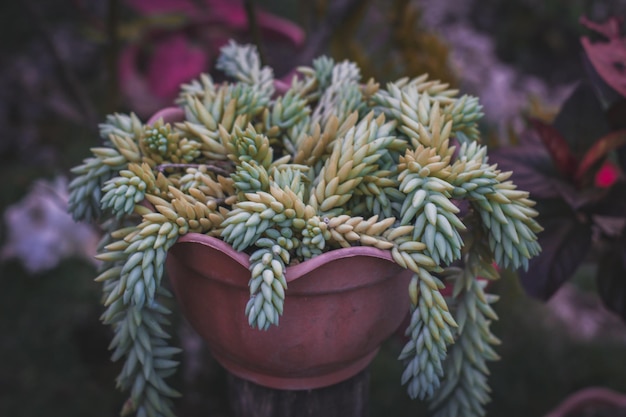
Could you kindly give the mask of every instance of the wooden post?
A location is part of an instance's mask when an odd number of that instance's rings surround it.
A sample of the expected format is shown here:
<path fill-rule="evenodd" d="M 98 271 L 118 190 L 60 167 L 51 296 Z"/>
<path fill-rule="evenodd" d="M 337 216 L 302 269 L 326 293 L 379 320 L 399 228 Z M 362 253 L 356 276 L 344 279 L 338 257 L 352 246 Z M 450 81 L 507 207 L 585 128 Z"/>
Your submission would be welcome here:
<path fill-rule="evenodd" d="M 233 417 L 331 417 L 368 417 L 369 371 L 366 369 L 350 379 L 335 385 L 319 389 L 296 391 L 279 390 L 263 387 L 246 380 L 237 377 L 229 373 L 228 381 L 229 385 L 229 398 Z"/>

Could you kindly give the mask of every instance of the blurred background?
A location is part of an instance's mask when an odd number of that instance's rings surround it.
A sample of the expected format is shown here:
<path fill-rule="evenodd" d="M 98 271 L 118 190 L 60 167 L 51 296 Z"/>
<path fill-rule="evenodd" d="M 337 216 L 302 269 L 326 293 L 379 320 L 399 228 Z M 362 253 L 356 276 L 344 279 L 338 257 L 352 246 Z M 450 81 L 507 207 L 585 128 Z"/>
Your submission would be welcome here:
<path fill-rule="evenodd" d="M 497 150 L 519 144 L 533 125 L 529 119 L 550 125 L 589 70 L 580 38 L 591 33 L 579 20 L 583 15 L 595 22 L 626 15 L 625 0 L 441 0 L 437 1 L 385 0 L 356 1 L 222 0 L 22 0 L 0 4 L 0 313 L 0 416 L 117 416 L 125 397 L 113 383 L 121 365 L 111 362 L 107 348 L 112 332 L 100 324 L 100 286 L 92 281 L 97 267 L 93 259 L 100 232 L 90 226 L 74 223 L 66 211 L 69 170 L 87 156 L 89 148 L 100 144 L 96 128 L 109 112 L 136 112 L 143 120 L 175 98 L 180 84 L 212 70 L 219 49 L 229 39 L 258 44 L 264 62 L 275 68 L 275 76 L 288 78 L 291 71 L 322 54 L 358 62 L 366 81 L 370 76 L 381 82 L 427 73 L 481 99 L 485 115 L 481 128 L 485 142 Z M 502 360 L 492 364 L 490 416 L 544 416 L 570 394 L 587 387 L 602 386 L 626 393 L 626 327 L 623 320 L 624 284 L 599 288 L 597 259 L 592 251 L 560 252 L 560 240 L 543 251 L 570 267 L 556 279 L 545 276 L 546 292 L 508 272 L 491 288 L 502 297 L 496 306 L 500 319 L 493 327 L 503 344 L 497 348 Z M 177 404 L 178 416 L 229 416 L 224 372 L 181 317 L 176 317 L 178 344 L 184 348 L 182 369 L 173 384 L 184 394 Z M 425 405 L 409 399 L 400 383 L 402 366 L 396 359 L 403 343 L 399 336 L 388 341 L 371 367 L 370 416 L 428 416 Z M 613 284 L 626 280 L 623 264 L 615 269 Z M 622 170 L 607 185 L 624 187 Z M 559 275 L 560 265 L 551 264 L 548 272 Z M 607 303 L 607 291 L 622 298 Z"/>

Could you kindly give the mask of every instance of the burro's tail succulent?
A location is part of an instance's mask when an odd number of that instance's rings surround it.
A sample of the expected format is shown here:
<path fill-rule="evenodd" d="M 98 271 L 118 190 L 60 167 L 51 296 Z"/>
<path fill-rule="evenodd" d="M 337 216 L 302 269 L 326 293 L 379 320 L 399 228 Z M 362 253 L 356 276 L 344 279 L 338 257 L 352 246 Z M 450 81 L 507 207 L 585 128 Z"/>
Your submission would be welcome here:
<path fill-rule="evenodd" d="M 495 266 L 521 268 L 540 250 L 535 233 L 540 231 L 532 201 L 508 179 L 510 175 L 488 162 L 487 148 L 481 144 L 477 123 L 482 115 L 478 100 L 449 89 L 447 85 L 424 77 L 399 79 L 382 88 L 373 80 L 362 83 L 357 65 L 323 57 L 300 69 L 285 94 L 276 94 L 272 69 L 261 66 L 255 47 L 231 43 L 223 48 L 217 66 L 235 81 L 216 84 L 207 74 L 182 87 L 177 103 L 184 112 L 184 120 L 174 125 L 161 120 L 147 126 L 134 115 L 113 114 L 100 127 L 103 145 L 92 149 L 92 156 L 73 171 L 77 176 L 71 184 L 70 210 L 77 220 L 98 221 L 106 232 L 98 256 L 103 265 L 97 280 L 103 283 L 104 322 L 114 327 L 113 358 L 125 361 L 117 384 L 131 393 L 122 413 L 140 416 L 173 416 L 171 398 L 179 394 L 164 381 L 178 366 L 173 357 L 179 350 L 168 345 L 166 298 L 171 296 L 162 284 L 166 254 L 179 236 L 192 232 L 219 237 L 250 257 L 250 299 L 245 310 L 250 326 L 263 329 L 278 325 L 289 290 L 285 277 L 286 267 L 338 248 L 361 245 L 388 250 L 397 264 L 414 272 L 407 293 L 411 306 L 411 321 L 406 333 L 408 340 L 399 357 L 407 365 L 401 379 L 411 397 L 430 400 L 435 416 L 482 416 L 489 397 L 487 362 L 498 358 L 493 346 L 498 343 L 489 326 L 497 317 L 491 306 L 496 297 L 485 293 L 487 281 L 499 277 Z M 448 297 L 440 292 L 446 285 L 453 290 Z"/>

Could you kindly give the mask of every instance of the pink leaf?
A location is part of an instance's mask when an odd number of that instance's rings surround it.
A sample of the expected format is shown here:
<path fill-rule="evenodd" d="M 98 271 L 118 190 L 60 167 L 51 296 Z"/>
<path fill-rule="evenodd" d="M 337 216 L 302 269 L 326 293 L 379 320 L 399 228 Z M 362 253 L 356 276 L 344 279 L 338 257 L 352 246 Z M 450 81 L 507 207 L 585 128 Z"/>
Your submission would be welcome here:
<path fill-rule="evenodd" d="M 620 38 L 620 19 L 614 17 L 609 19 L 608 21 L 602 24 L 599 24 L 590 20 L 585 16 L 580 17 L 580 23 L 589 29 L 599 33 L 606 37 L 607 39 Z"/>
<path fill-rule="evenodd" d="M 248 26 L 247 17 L 241 1 L 231 0 L 205 0 L 207 12 L 205 18 L 210 16 L 219 20 L 225 25 L 237 30 L 246 29 Z"/>
<path fill-rule="evenodd" d="M 290 21 L 269 13 L 263 12 L 258 12 L 259 26 L 264 34 L 271 38 L 288 40 L 295 46 L 301 46 L 304 42 L 305 35 L 303 30 L 298 26 Z"/>
<path fill-rule="evenodd" d="M 592 147 L 586 152 L 579 164 L 575 174 L 575 179 L 579 182 L 582 178 L 596 163 L 610 152 L 621 147 L 621 146 L 626 145 L 626 130 L 622 130 L 618 131 L 612 132 L 596 141 Z"/>
<path fill-rule="evenodd" d="M 131 44 L 124 48 L 121 52 L 118 59 L 118 74 L 121 84 L 123 85 L 127 83 L 136 81 L 139 76 L 137 72 L 136 65 L 135 61 L 136 61 L 139 51 L 139 46 L 135 44 Z"/>
<path fill-rule="evenodd" d="M 166 38 L 157 43 L 153 54 L 149 59 L 147 76 L 149 85 L 155 95 L 164 98 L 173 99 L 178 92 L 181 84 L 189 81 L 206 69 L 208 65 L 209 57 L 202 49 L 194 47 L 184 35 L 178 34 Z"/>
<path fill-rule="evenodd" d="M 302 46 L 305 36 L 304 32 L 299 26 L 288 20 L 267 12 L 261 10 L 257 7 L 257 16 L 258 24 L 262 34 L 273 40 L 285 40 L 289 41 L 295 46 Z M 247 15 L 241 1 L 225 0 L 206 0 L 208 14 L 223 21 L 224 24 L 234 30 L 245 31 L 249 30 L 249 24 Z"/>
<path fill-rule="evenodd" d="M 146 79 L 139 71 L 137 65 L 137 61 L 139 53 L 139 45 L 128 45 L 121 53 L 118 63 L 118 71 L 121 89 L 133 111 L 141 116 L 146 116 L 168 104 L 161 98 L 157 97 L 151 92 Z"/>
<path fill-rule="evenodd" d="M 619 20 L 615 18 L 609 19 L 605 24 L 598 24 L 590 21 L 583 16 L 581 23 L 587 27 L 604 35 L 609 41 L 592 43 L 588 37 L 581 37 L 581 43 L 590 61 L 595 69 L 605 82 L 622 95 L 626 97 L 626 39 L 622 37 L 619 32 Z"/>
<path fill-rule="evenodd" d="M 620 175 L 620 171 L 612 162 L 607 160 L 601 167 L 596 174 L 594 183 L 597 187 L 604 188 L 608 188 L 612 186 L 618 179 Z"/>
<path fill-rule="evenodd" d="M 125 0 L 126 5 L 127 5 L 139 13 L 148 15 L 155 14 L 162 14 L 178 12 L 186 15 L 192 17 L 198 14 L 200 10 L 196 6 L 193 1 L 185 0 Z"/>

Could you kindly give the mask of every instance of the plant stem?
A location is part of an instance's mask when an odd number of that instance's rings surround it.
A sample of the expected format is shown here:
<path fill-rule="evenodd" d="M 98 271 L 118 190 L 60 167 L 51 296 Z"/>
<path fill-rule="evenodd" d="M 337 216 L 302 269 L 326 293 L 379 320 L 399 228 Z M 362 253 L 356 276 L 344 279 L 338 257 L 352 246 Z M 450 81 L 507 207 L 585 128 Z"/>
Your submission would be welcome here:
<path fill-rule="evenodd" d="M 106 24 L 106 30 L 108 42 L 107 57 L 107 63 L 109 80 L 109 84 L 107 102 L 107 113 L 111 113 L 117 109 L 119 100 L 119 82 L 117 66 L 119 53 L 119 39 L 117 30 L 119 17 L 119 0 L 109 0 Z"/>
<path fill-rule="evenodd" d="M 266 55 L 264 49 L 256 15 L 256 8 L 253 0 L 244 0 L 244 5 L 248 21 L 249 28 L 254 42 L 256 44 L 262 65 L 267 63 L 266 59 Z"/>
<path fill-rule="evenodd" d="M 177 169 L 198 168 L 203 167 L 214 173 L 225 176 L 229 176 L 230 172 L 227 170 L 216 165 L 206 164 L 193 164 L 171 163 L 161 164 L 156 167 L 157 171 L 163 172 L 167 169 Z"/>

